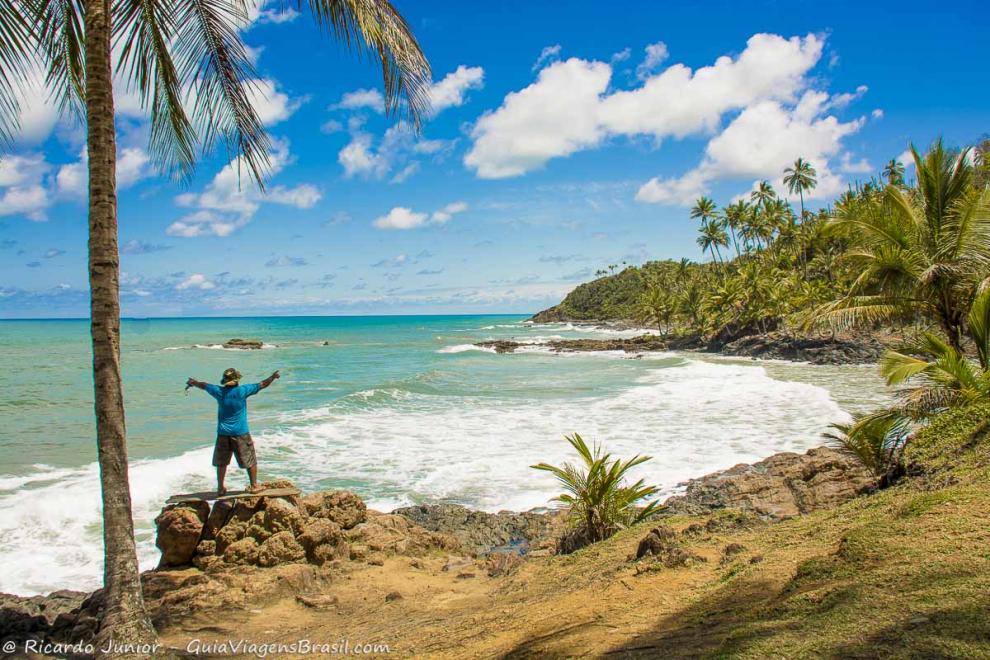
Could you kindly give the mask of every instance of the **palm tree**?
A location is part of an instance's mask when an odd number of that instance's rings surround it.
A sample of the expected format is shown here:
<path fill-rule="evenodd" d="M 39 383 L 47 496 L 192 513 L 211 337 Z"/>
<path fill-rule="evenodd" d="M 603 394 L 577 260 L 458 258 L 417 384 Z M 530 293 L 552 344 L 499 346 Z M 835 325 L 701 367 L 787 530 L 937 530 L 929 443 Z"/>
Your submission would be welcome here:
<path fill-rule="evenodd" d="M 764 207 L 769 203 L 778 197 L 771 184 L 768 181 L 764 180 L 759 182 L 756 190 L 752 191 L 750 195 L 750 199 L 753 204 L 758 207 Z"/>
<path fill-rule="evenodd" d="M 144 608 L 132 523 L 120 359 L 119 262 L 117 220 L 115 114 L 112 94 L 115 75 L 137 91 L 150 114 L 150 151 L 163 173 L 187 179 L 193 169 L 198 144 L 208 152 L 221 140 L 260 187 L 269 169 L 270 141 L 249 97 L 257 76 L 237 29 L 247 23 L 250 0 L 86 0 L 9 0 L 0 5 L 0 137 L 10 138 L 17 128 L 19 86 L 39 62 L 47 69 L 46 85 L 51 96 L 86 122 L 89 188 L 89 274 L 97 446 L 102 488 L 106 608 L 97 643 L 150 644 L 158 638 Z M 388 110 L 395 112 L 402 100 L 415 126 L 428 105 L 429 66 L 407 24 L 387 0 L 311 0 L 308 4 L 316 23 L 350 47 L 362 45 L 381 62 Z M 121 54 L 114 63 L 111 46 Z"/>
<path fill-rule="evenodd" d="M 690 211 L 690 218 L 697 219 L 704 223 L 711 219 L 715 218 L 717 214 L 717 207 L 714 201 L 710 197 L 703 196 L 698 199 Z"/>
<path fill-rule="evenodd" d="M 990 287 L 980 291 L 975 297 L 966 319 L 968 335 L 972 338 L 976 351 L 976 360 L 969 359 L 958 347 L 954 347 L 936 334 L 925 333 L 909 347 L 908 354 L 890 351 L 883 356 L 880 369 L 889 386 L 901 386 L 908 382 L 915 384 L 899 391 L 900 404 L 897 410 L 911 419 L 924 419 L 951 406 L 990 398 Z"/>
<path fill-rule="evenodd" d="M 976 291 L 986 285 L 990 266 L 990 191 L 972 187 L 972 169 L 967 152 L 951 154 L 939 139 L 923 158 L 912 146 L 919 186 L 910 192 L 889 184 L 881 195 L 863 194 L 843 203 L 829 224 L 832 228 L 844 233 L 854 246 L 844 256 L 859 274 L 846 296 L 817 310 L 817 320 L 839 326 L 921 316 L 939 325 L 951 347 L 959 351 L 966 328 L 965 320 Z"/>
<path fill-rule="evenodd" d="M 905 179 L 905 168 L 902 163 L 895 159 L 891 159 L 884 167 L 883 174 L 889 185 L 898 186 L 903 186 Z"/>
<path fill-rule="evenodd" d="M 785 175 L 783 181 L 791 194 L 798 194 L 800 199 L 801 216 L 802 222 L 805 215 L 803 199 L 803 195 L 805 191 L 814 189 L 817 185 L 816 170 L 810 163 L 799 157 L 792 166 L 784 170 Z"/>
<path fill-rule="evenodd" d="M 722 214 L 726 225 L 730 230 L 733 243 L 737 257 L 741 255 L 738 244 L 737 235 L 745 224 L 750 211 L 748 203 L 743 200 L 740 200 L 725 207 Z"/>
<path fill-rule="evenodd" d="M 628 460 L 611 459 L 611 454 L 603 453 L 600 445 L 590 449 L 581 436 L 576 433 L 565 438 L 578 453 L 583 465 L 579 467 L 568 463 L 560 467 L 542 463 L 530 467 L 552 473 L 563 486 L 566 492 L 555 499 L 570 507 L 571 524 L 591 543 L 606 539 L 622 529 L 646 519 L 656 511 L 658 505 L 656 501 L 638 510 L 636 504 L 658 492 L 657 487 L 645 486 L 642 478 L 631 485 L 625 485 L 625 477 L 631 469 L 651 459 L 651 457 L 638 455 Z"/>
<path fill-rule="evenodd" d="M 720 265 L 724 265 L 719 248 L 728 245 L 728 235 L 719 223 L 711 219 L 707 219 L 703 224 L 699 230 L 700 234 L 696 241 L 699 247 L 704 251 L 710 251 L 712 259 Z"/>

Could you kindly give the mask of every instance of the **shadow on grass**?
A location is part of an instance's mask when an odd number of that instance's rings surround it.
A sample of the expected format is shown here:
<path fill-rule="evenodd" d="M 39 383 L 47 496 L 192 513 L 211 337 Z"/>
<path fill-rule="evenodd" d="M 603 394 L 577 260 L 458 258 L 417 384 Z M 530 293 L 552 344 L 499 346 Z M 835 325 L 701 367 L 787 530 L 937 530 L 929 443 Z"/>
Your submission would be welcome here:
<path fill-rule="evenodd" d="M 659 618 L 650 631 L 628 639 L 602 655 L 612 658 L 683 658 L 765 656 L 768 651 L 778 657 L 874 658 L 881 657 L 906 657 L 933 658 L 990 656 L 990 596 L 962 598 L 963 602 L 919 615 L 908 607 L 896 612 L 898 621 L 876 630 L 869 618 L 875 603 L 870 591 L 862 588 L 855 580 L 822 580 L 811 565 L 785 584 L 755 577 L 728 582 L 685 608 Z M 502 658 L 569 657 L 581 654 L 580 637 L 590 623 L 565 626 L 555 632 L 523 641 Z M 848 639 L 848 620 L 863 617 L 862 635 Z M 964 575 L 941 573 L 936 579 L 944 585 Z M 905 605 L 919 605 L 923 597 Z M 886 616 L 891 614 L 888 600 Z"/>

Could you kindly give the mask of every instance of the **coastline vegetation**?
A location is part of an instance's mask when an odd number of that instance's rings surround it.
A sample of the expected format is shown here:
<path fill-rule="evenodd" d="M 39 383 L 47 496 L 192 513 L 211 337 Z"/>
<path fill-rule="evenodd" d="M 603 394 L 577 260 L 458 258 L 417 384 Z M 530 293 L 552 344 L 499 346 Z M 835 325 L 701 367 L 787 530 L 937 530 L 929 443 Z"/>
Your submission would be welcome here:
<path fill-rule="evenodd" d="M 548 313 L 563 318 L 593 320 L 623 319 L 646 323 L 664 336 L 697 337 L 717 345 L 745 336 L 777 331 L 789 336 L 813 333 L 874 333 L 892 327 L 905 337 L 896 350 L 887 350 L 880 363 L 880 374 L 895 391 L 896 403 L 835 427 L 827 437 L 862 462 L 884 487 L 903 474 L 903 450 L 917 430 L 941 411 L 990 399 L 990 138 L 972 148 L 950 149 L 939 139 L 923 154 L 911 147 L 913 177 L 909 181 L 905 164 L 892 158 L 879 176 L 854 186 L 816 213 L 804 208 L 805 195 L 817 186 L 815 167 L 800 158 L 783 172 L 783 181 L 797 209 L 765 180 L 757 184 L 748 196 L 721 207 L 710 197 L 700 197 L 688 213 L 698 224 L 697 244 L 709 261 L 655 261 L 611 275 L 599 270 L 599 279 L 579 287 Z"/>
<path fill-rule="evenodd" d="M 628 460 L 614 459 L 598 445 L 590 447 L 578 433 L 565 438 L 581 457 L 581 466 L 567 463 L 560 467 L 542 463 L 530 467 L 554 474 L 566 492 L 554 498 L 569 509 L 571 535 L 566 544 L 568 550 L 573 550 L 587 544 L 605 540 L 621 530 L 645 520 L 656 512 L 658 504 L 655 500 L 643 507 L 636 506 L 659 491 L 656 487 L 645 485 L 642 479 L 628 486 L 624 480 L 631 469 L 650 460 L 649 456 L 637 455 Z"/>

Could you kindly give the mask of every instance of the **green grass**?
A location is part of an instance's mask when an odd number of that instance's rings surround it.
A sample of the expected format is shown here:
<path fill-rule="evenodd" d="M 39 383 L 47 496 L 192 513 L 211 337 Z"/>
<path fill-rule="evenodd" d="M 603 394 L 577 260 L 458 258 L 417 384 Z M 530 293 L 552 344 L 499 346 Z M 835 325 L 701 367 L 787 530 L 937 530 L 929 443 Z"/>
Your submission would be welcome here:
<path fill-rule="evenodd" d="M 859 498 L 837 508 L 785 522 L 754 528 L 731 528 L 696 537 L 695 544 L 738 542 L 746 546 L 746 553 L 720 566 L 718 579 L 706 585 L 688 607 L 659 621 L 653 633 L 636 641 L 658 657 L 793 658 L 990 658 L 990 440 L 987 436 L 990 404 L 945 413 L 912 440 L 908 452 L 914 475 L 892 488 Z M 766 559 L 752 566 L 744 560 L 757 553 Z"/>

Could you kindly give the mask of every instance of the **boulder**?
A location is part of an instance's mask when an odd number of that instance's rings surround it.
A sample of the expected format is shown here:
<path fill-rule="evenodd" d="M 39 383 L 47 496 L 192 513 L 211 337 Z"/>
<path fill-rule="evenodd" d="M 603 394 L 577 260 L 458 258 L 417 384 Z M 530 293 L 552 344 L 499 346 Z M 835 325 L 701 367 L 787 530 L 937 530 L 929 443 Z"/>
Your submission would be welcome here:
<path fill-rule="evenodd" d="M 193 502 L 167 506 L 155 520 L 157 532 L 156 545 L 162 552 L 159 567 L 171 567 L 188 565 L 192 559 L 209 513 L 209 505 L 205 502 Z"/>
<path fill-rule="evenodd" d="M 690 481 L 684 495 L 669 498 L 666 503 L 667 512 L 700 515 L 721 509 L 734 509 L 755 514 L 766 520 L 785 519 L 821 509 L 832 508 L 872 489 L 875 485 L 872 476 L 852 458 L 832 448 L 820 447 L 808 450 L 805 454 L 779 453 L 755 464 L 743 464 Z"/>
<path fill-rule="evenodd" d="M 305 523 L 304 516 L 297 507 L 284 499 L 268 499 L 265 504 L 263 525 L 272 534 L 284 531 L 290 531 L 294 535 L 302 533 Z"/>
<path fill-rule="evenodd" d="M 258 543 L 253 537 L 245 537 L 229 545 L 223 552 L 223 561 L 228 564 L 235 565 L 251 565 L 258 564 L 260 552 Z"/>
<path fill-rule="evenodd" d="M 489 555 L 486 565 L 488 577 L 500 577 L 508 575 L 516 571 L 525 561 L 521 556 L 515 553 L 507 553 L 502 552 Z"/>
<path fill-rule="evenodd" d="M 685 549 L 678 543 L 676 533 L 668 527 L 660 526 L 651 530 L 638 544 L 636 555 L 637 560 L 652 557 L 660 564 L 667 568 L 672 568 L 689 565 L 693 563 L 706 561 L 703 558 Z"/>
<path fill-rule="evenodd" d="M 367 519 L 367 508 L 364 502 L 356 495 L 348 491 L 323 491 L 306 496 L 301 499 L 302 504 L 309 516 L 329 520 L 337 524 L 343 529 L 350 529 L 363 522 Z"/>
<path fill-rule="evenodd" d="M 400 515 L 385 514 L 375 516 L 358 525 L 348 532 L 348 538 L 364 546 L 371 552 L 381 552 L 391 554 L 418 554 L 437 549 L 454 550 L 460 545 L 453 537 L 429 531 Z"/>
<path fill-rule="evenodd" d="M 312 552 L 316 547 L 326 544 L 334 545 L 343 540 L 343 536 L 340 526 L 330 520 L 322 519 L 312 519 L 304 528 L 297 538 L 298 541 L 307 552 Z"/>
<path fill-rule="evenodd" d="M 223 348 L 232 349 L 257 350 L 263 348 L 263 342 L 259 340 L 244 339 L 238 338 L 232 338 L 222 344 Z"/>
<path fill-rule="evenodd" d="M 449 536 L 457 540 L 462 550 L 481 557 L 491 552 L 511 551 L 521 555 L 534 549 L 555 546 L 555 539 L 566 525 L 563 516 L 558 512 L 543 513 L 537 512 L 500 512 L 495 514 L 468 509 L 462 506 L 450 504 L 422 505 L 397 509 L 393 513 L 404 517 L 427 530 Z"/>
<path fill-rule="evenodd" d="M 258 550 L 257 560 L 259 565 L 265 567 L 270 567 L 282 564 L 297 563 L 306 559 L 306 553 L 304 549 L 296 540 L 291 531 L 283 531 L 275 534 L 261 544 Z"/>

